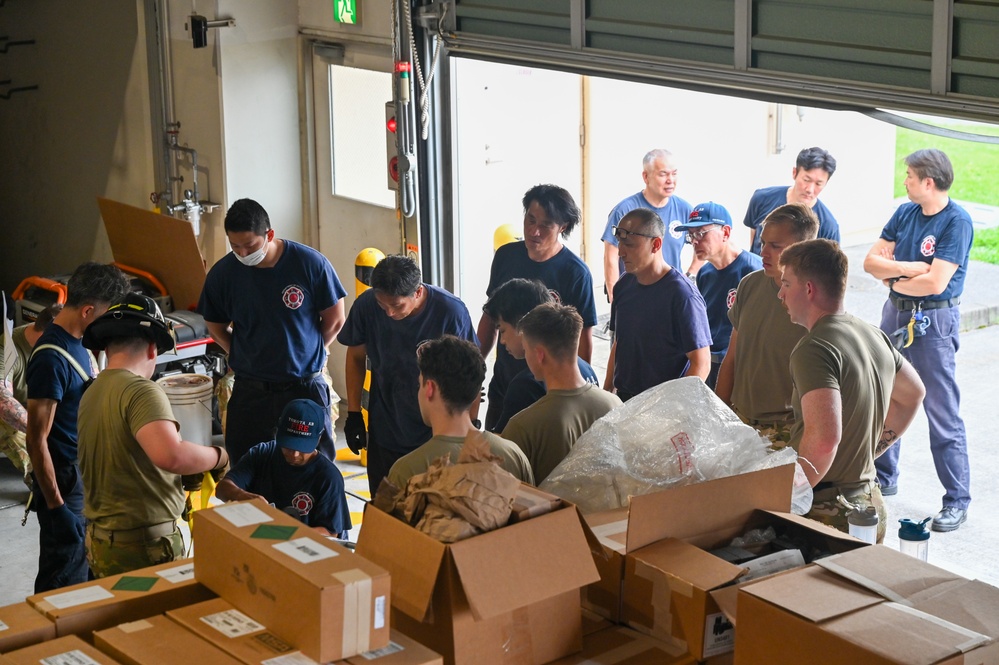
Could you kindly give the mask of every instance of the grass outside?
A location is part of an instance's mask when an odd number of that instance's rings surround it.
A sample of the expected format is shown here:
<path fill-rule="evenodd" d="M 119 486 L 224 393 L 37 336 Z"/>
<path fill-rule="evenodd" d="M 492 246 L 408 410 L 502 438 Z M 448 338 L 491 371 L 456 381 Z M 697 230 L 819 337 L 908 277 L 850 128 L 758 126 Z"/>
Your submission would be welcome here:
<path fill-rule="evenodd" d="M 903 162 L 904 157 L 919 149 L 933 147 L 945 151 L 954 166 L 955 180 L 949 195 L 957 199 L 994 206 L 999 206 L 999 147 L 996 145 L 944 138 L 898 127 L 896 137 L 896 164 L 895 197 L 905 197 L 905 190 L 903 184 L 906 168 Z M 971 259 L 999 265 L 999 229 L 977 230 L 971 253 Z M 944 124 L 948 128 L 972 133 L 999 136 L 999 126 L 955 122 Z"/>

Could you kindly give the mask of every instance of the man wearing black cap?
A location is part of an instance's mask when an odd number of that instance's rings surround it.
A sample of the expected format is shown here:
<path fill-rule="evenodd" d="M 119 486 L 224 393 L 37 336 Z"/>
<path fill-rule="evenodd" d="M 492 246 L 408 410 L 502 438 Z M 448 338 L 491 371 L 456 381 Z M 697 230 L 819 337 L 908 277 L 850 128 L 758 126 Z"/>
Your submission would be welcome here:
<path fill-rule="evenodd" d="M 296 399 L 287 404 L 279 419 L 276 439 L 258 444 L 250 449 L 216 488 L 216 496 L 224 501 L 261 499 L 296 516 L 304 523 L 328 535 L 345 538 L 352 525 L 344 491 L 344 483 L 341 473 L 329 459 L 316 450 L 324 429 L 324 411 L 317 403 L 307 399 Z"/>
<path fill-rule="evenodd" d="M 82 342 L 89 350 L 105 350 L 109 362 L 81 399 L 79 419 L 79 460 L 84 490 L 84 513 L 87 519 L 86 548 L 90 568 L 100 578 L 182 558 L 186 552 L 177 523 L 186 503 L 180 475 L 195 475 L 210 471 L 224 471 L 229 459 L 223 446 L 208 447 L 182 440 L 168 399 L 162 388 L 151 380 L 158 354 L 174 350 L 174 338 L 154 300 L 132 292 L 116 302 L 86 330 Z"/>

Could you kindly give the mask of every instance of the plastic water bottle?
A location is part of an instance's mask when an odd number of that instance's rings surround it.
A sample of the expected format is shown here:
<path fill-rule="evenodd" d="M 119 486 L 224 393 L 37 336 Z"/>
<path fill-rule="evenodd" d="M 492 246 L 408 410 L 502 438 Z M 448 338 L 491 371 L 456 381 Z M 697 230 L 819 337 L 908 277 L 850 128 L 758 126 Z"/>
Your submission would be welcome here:
<path fill-rule="evenodd" d="M 847 516 L 850 535 L 870 544 L 876 544 L 879 519 L 875 506 L 867 506 L 865 509 L 857 508 L 849 512 Z"/>
<path fill-rule="evenodd" d="M 930 536 L 930 531 L 926 526 L 932 517 L 928 517 L 919 522 L 908 519 L 900 519 L 899 539 L 900 551 L 923 561 L 928 561 L 928 543 Z"/>

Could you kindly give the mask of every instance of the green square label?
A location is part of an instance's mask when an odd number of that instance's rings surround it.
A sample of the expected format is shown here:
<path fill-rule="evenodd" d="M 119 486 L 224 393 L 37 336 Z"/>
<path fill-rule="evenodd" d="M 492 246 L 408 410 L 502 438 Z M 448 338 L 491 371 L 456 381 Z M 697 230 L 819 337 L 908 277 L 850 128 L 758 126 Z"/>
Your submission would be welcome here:
<path fill-rule="evenodd" d="M 148 592 L 156 583 L 158 578 L 152 577 L 146 577 L 124 576 L 111 588 L 115 591 L 133 591 Z"/>
<path fill-rule="evenodd" d="M 285 541 L 291 538 L 297 532 L 298 528 L 293 526 L 289 526 L 262 524 L 256 528 L 250 537 L 254 538 Z"/>
<path fill-rule="evenodd" d="M 357 24 L 357 0 L 334 0 L 334 21 L 339 23 L 350 24 Z"/>

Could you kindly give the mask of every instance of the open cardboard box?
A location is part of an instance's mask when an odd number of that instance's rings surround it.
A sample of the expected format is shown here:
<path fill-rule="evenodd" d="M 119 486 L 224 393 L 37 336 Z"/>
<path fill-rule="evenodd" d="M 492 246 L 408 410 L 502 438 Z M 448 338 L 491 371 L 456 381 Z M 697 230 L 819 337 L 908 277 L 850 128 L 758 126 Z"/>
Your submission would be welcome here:
<path fill-rule="evenodd" d="M 28 604 L 54 622 L 58 636 L 74 634 L 90 641 L 93 631 L 153 616 L 174 608 L 214 598 L 215 594 L 195 580 L 193 560 L 187 559 L 157 565 L 27 597 Z"/>
<path fill-rule="evenodd" d="M 397 629 L 443 655 L 445 663 L 474 665 L 545 663 L 581 649 L 580 587 L 598 579 L 575 505 L 564 504 L 552 512 L 451 544 L 442 544 L 396 518 L 368 504 L 356 552 L 392 572 L 392 624 Z"/>
<path fill-rule="evenodd" d="M 776 532 L 802 546 L 806 557 L 819 556 L 865 547 L 865 543 L 844 533 L 812 520 L 791 514 L 757 509 L 735 521 L 727 519 L 703 523 L 694 533 L 677 530 L 675 537 L 662 540 L 628 554 L 625 561 L 623 616 L 629 626 L 687 649 L 699 660 L 731 652 L 735 643 L 735 631 L 713 593 L 734 593 L 748 569 L 724 560 L 707 550 L 727 545 L 734 535 L 741 535 L 753 529 L 774 528 Z M 782 566 L 804 566 L 798 550 L 785 550 L 757 560 L 757 566 L 768 560 L 776 571 Z M 760 576 L 768 574 L 768 567 L 763 565 L 753 573 Z M 738 509 L 732 505 L 733 516 Z"/>
<path fill-rule="evenodd" d="M 794 469 L 794 464 L 631 497 L 629 507 L 589 514 L 584 517 L 588 530 L 588 537 L 593 557 L 601 576 L 600 581 L 584 588 L 583 606 L 616 623 L 622 622 L 621 605 L 625 555 L 668 537 L 683 534 L 689 537 L 705 531 L 712 533 L 719 529 L 710 525 L 729 524 L 734 537 L 755 509 L 789 512 Z"/>
<path fill-rule="evenodd" d="M 675 647 L 625 627 L 617 626 L 584 636 L 582 652 L 556 661 L 550 665 L 697 665 L 697 661 L 688 653 L 679 650 Z"/>
<path fill-rule="evenodd" d="M 978 581 L 971 581 L 883 546 L 872 546 L 845 553 L 743 586 L 738 593 L 738 624 L 735 665 L 805 662 L 815 665 L 862 663 L 869 665 L 967 665 L 999 662 L 999 589 Z"/>
<path fill-rule="evenodd" d="M 196 512 L 193 531 L 195 543 L 194 571 L 196 579 L 250 617 L 260 622 L 310 658 L 324 663 L 386 646 L 389 640 L 388 601 L 391 579 L 385 569 L 321 536 L 318 532 L 281 511 L 259 500 L 230 503 Z"/>

